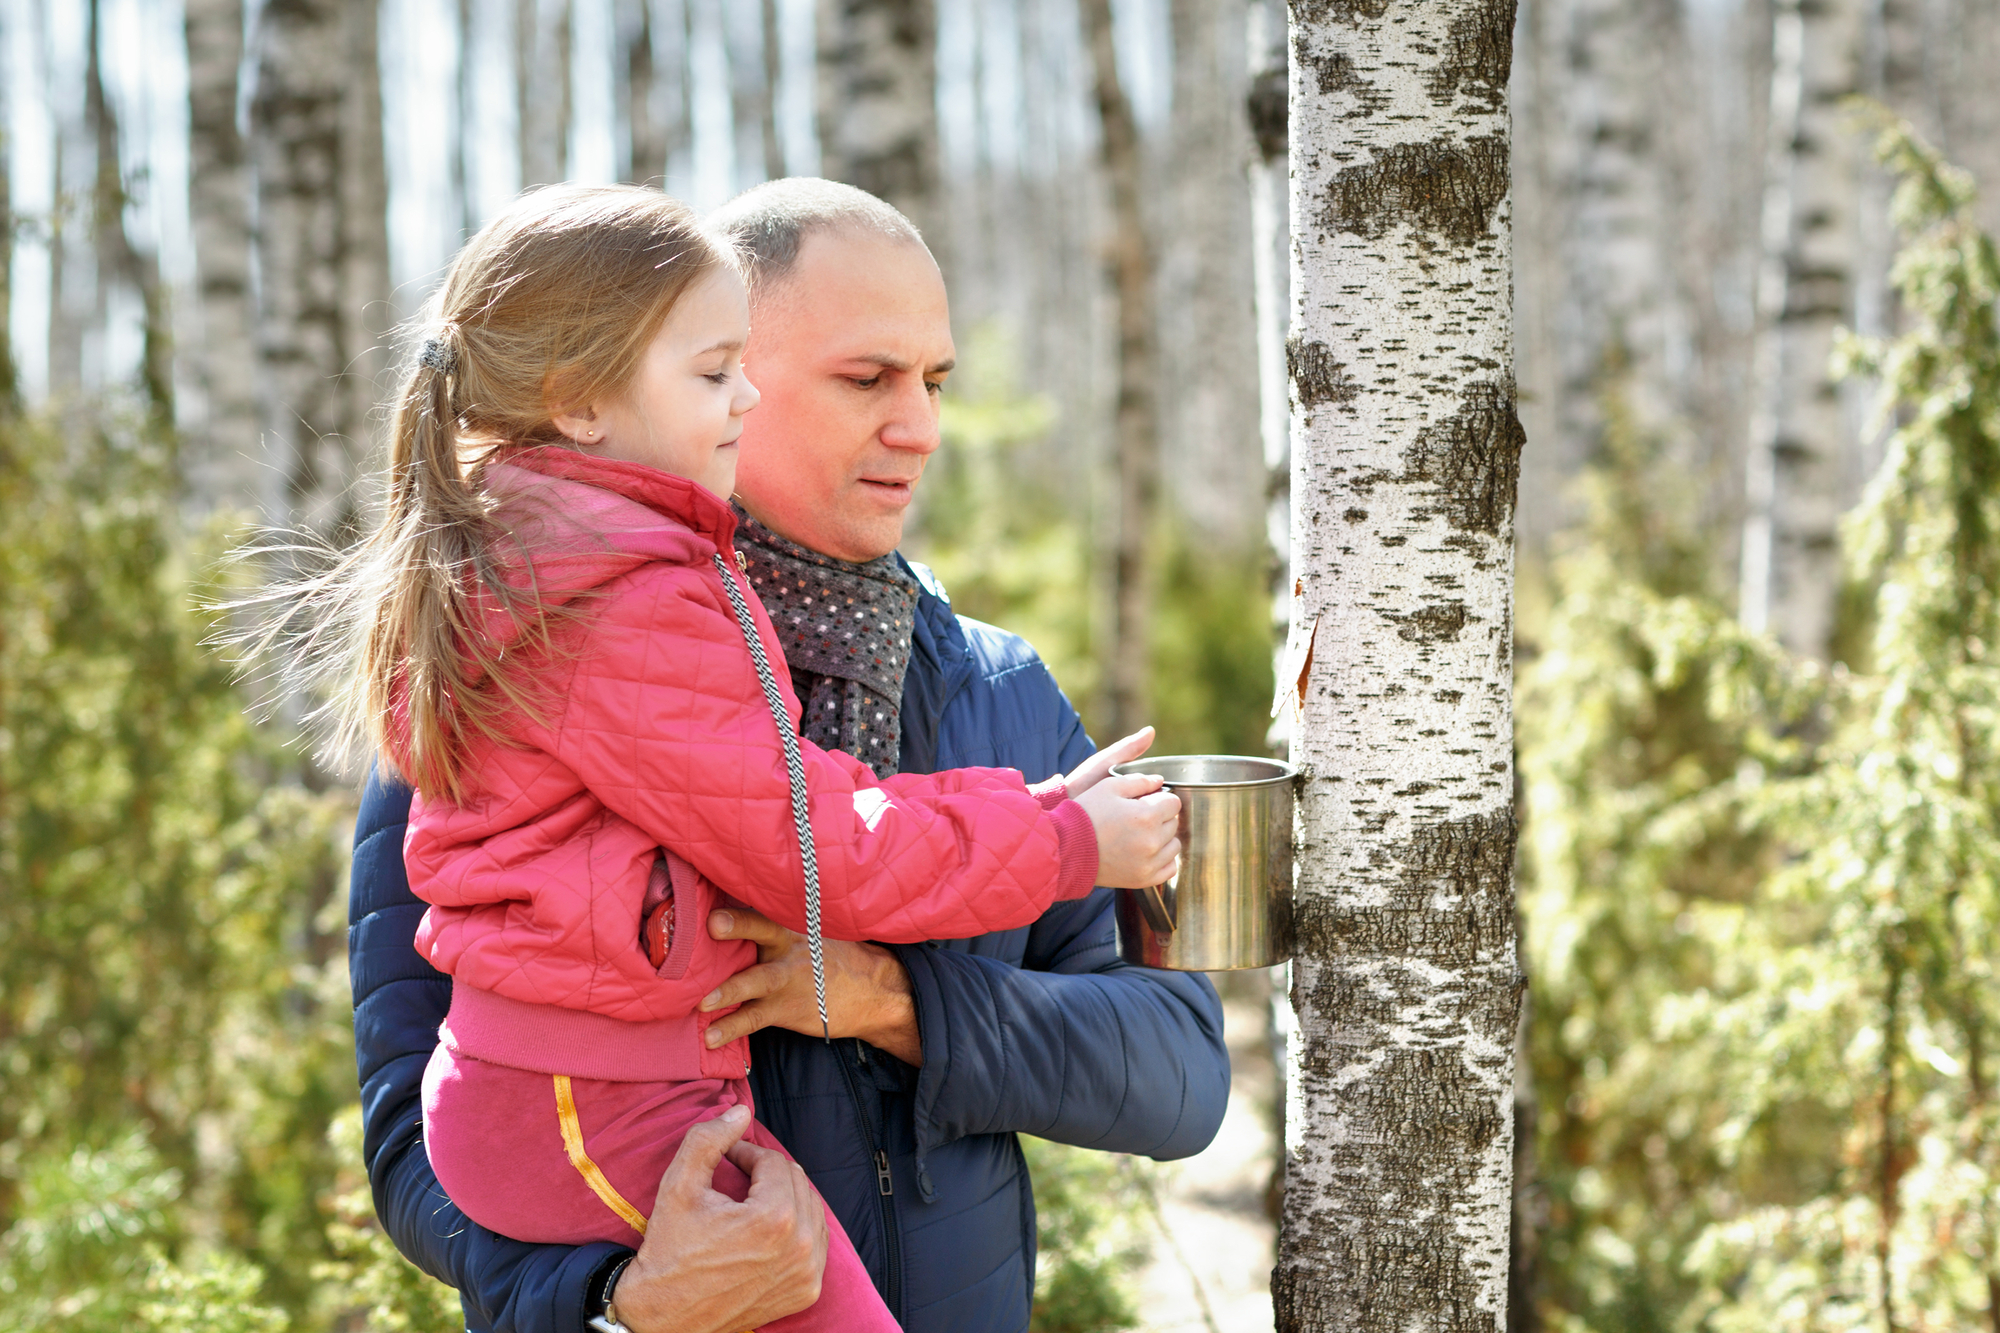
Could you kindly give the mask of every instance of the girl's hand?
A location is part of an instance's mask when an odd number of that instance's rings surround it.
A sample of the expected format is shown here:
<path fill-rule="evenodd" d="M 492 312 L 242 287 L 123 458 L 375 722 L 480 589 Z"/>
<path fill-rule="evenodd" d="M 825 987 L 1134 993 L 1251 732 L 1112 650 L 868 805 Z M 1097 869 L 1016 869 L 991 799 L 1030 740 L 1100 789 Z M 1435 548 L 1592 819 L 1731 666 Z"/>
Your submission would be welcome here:
<path fill-rule="evenodd" d="M 1099 863 L 1096 881 L 1099 885 L 1118 888 L 1144 888 L 1163 883 L 1175 876 L 1181 845 L 1176 835 L 1180 806 L 1179 797 L 1163 789 L 1163 780 L 1156 775 L 1101 776 L 1082 796 L 1071 796 L 1088 813 L 1097 836 Z"/>
<path fill-rule="evenodd" d="M 1066 794 L 1075 800 L 1106 777 L 1113 766 L 1136 759 L 1150 747 L 1155 735 L 1155 729 L 1149 726 L 1097 751 L 1064 778 Z"/>

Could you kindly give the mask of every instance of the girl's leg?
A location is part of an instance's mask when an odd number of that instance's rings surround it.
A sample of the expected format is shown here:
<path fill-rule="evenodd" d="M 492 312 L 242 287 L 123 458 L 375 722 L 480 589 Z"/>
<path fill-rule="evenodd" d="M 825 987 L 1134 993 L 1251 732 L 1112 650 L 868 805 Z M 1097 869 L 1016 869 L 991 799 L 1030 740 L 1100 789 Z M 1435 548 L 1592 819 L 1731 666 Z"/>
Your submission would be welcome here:
<path fill-rule="evenodd" d="M 819 1299 L 808 1309 L 761 1326 L 758 1333 L 900 1333 L 900 1327 L 887 1309 L 842 1225 L 827 1209 L 828 1250 Z M 740 1202 L 748 1193 L 749 1177 L 726 1158 L 719 1165 L 714 1180 L 716 1190 Z M 783 1145 L 760 1123 L 752 1122 L 744 1140 L 784 1153 Z"/>

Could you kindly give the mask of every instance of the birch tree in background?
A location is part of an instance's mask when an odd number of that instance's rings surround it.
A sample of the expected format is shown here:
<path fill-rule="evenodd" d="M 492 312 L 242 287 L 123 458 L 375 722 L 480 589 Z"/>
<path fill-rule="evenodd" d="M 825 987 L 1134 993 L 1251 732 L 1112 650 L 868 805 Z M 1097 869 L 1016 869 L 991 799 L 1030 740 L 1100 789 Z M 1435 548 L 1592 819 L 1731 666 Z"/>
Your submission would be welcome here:
<path fill-rule="evenodd" d="M 571 111 L 571 0 L 515 0 L 517 143 L 522 187 L 559 182 L 567 177 Z"/>
<path fill-rule="evenodd" d="M 11 169 L 12 135 L 5 126 L 0 126 L 0 418 L 18 412 L 21 406 L 19 375 L 11 337 L 12 291 L 11 281 L 16 221 L 12 209 Z M 10 50 L 11 11 L 0 7 L 0 53 Z"/>
<path fill-rule="evenodd" d="M 387 264 L 386 177 L 383 154 L 375 4 L 337 0 L 266 0 L 257 27 L 258 82 L 252 106 L 253 150 L 258 192 L 261 281 L 259 343 L 269 410 L 266 459 L 275 492 L 266 501 L 274 519 L 342 540 L 350 538 L 358 518 L 356 484 L 369 447 L 369 415 L 379 396 L 384 340 L 393 323 Z"/>
<path fill-rule="evenodd" d="M 1858 147 L 1843 120 L 1845 98 L 1860 90 L 1863 14 L 1859 0 L 1805 6 L 1800 0 L 1776 0 L 1772 10 L 1772 58 L 1752 370 L 1754 389 L 1748 432 L 1738 617 L 1753 633 L 1769 630 L 1791 651 L 1819 657 L 1829 649 L 1841 572 L 1837 529 L 1841 514 L 1858 498 L 1861 481 L 1857 423 L 1828 371 L 1837 328 L 1854 324 L 1853 295 L 1861 180 Z"/>
<path fill-rule="evenodd" d="M 1512 1173 L 1512 1068 L 1518 998 L 1512 891 L 1512 521 L 1521 444 L 1511 366 L 1508 85 L 1514 14 L 1513 0 L 1293 0 L 1291 29 L 1293 525 L 1298 726 L 1291 753 L 1308 775 L 1300 808 L 1293 1002 L 1298 1022 L 1289 1057 L 1285 1207 L 1272 1292 L 1279 1330 L 1498 1330 L 1506 1317 Z"/>
<path fill-rule="evenodd" d="M 194 244 L 199 336 L 188 348 L 203 408 L 183 452 L 190 488 L 200 504 L 253 506 L 257 499 L 259 439 L 248 163 L 237 117 L 244 20 L 242 0 L 184 0 L 184 33 L 189 69 L 189 203 Z"/>
<path fill-rule="evenodd" d="M 662 183 L 674 155 L 686 149 L 690 123 L 687 68 L 688 26 L 685 0 L 620 0 L 619 29 L 622 44 L 630 150 L 629 179 L 642 183 Z"/>
<path fill-rule="evenodd" d="M 115 293 L 121 288 L 136 301 L 141 312 L 142 347 L 138 386 L 150 420 L 159 431 L 170 431 L 174 423 L 172 344 L 164 293 L 156 254 L 143 254 L 134 246 L 125 222 L 132 201 L 127 187 L 118 117 L 105 92 L 102 63 L 102 0 L 89 0 L 87 11 L 87 55 L 85 69 L 86 117 L 94 143 L 96 166 L 91 208 L 96 266 L 94 325 L 100 330 L 109 330 Z"/>
<path fill-rule="evenodd" d="M 1155 255 L 1143 212 L 1141 147 L 1137 125 L 1119 77 L 1110 0 L 1081 0 L 1079 7 L 1090 56 L 1100 128 L 1100 153 L 1111 201 L 1111 234 L 1105 247 L 1117 306 L 1117 382 L 1114 424 L 1117 489 L 1117 525 L 1113 561 L 1113 625 L 1106 670 L 1108 726 L 1114 734 L 1126 734 L 1145 724 L 1152 588 L 1149 553 L 1158 514 L 1159 471 L 1158 366 L 1158 319 L 1154 297 Z"/>
<path fill-rule="evenodd" d="M 817 113 L 823 176 L 860 187 L 889 202 L 909 217 L 942 259 L 949 248 L 942 233 L 943 212 L 938 197 L 940 167 L 936 120 L 936 18 L 932 0 L 819 0 L 816 35 L 818 59 Z"/>

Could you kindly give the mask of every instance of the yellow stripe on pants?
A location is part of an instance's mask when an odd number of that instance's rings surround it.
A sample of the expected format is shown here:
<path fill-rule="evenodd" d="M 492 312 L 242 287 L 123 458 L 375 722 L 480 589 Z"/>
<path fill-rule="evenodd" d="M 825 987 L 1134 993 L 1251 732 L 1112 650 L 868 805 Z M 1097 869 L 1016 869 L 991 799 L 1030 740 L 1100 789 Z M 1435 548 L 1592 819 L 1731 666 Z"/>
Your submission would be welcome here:
<path fill-rule="evenodd" d="M 601 1201 L 625 1222 L 642 1236 L 647 1232 L 647 1218 L 620 1194 L 586 1152 L 569 1076 L 553 1075 L 561 1134 L 569 1161 Z"/>

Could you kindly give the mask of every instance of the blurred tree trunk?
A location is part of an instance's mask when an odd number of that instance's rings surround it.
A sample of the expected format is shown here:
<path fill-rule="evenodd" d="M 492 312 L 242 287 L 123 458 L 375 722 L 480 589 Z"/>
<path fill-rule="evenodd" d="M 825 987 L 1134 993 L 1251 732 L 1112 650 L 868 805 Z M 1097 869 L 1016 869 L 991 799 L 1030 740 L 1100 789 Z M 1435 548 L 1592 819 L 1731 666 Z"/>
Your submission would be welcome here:
<path fill-rule="evenodd" d="M 1512 0 L 1374 0 L 1369 5 L 1292 5 L 1293 303 L 1289 361 L 1293 416 L 1292 533 L 1300 719 L 1292 753 L 1308 775 L 1301 807 L 1286 1191 L 1273 1298 L 1280 1331 L 1498 1330 L 1506 1317 L 1513 1162 L 1513 1063 L 1519 999 L 1512 891 L 1514 837 L 1511 731 L 1513 510 L 1522 438 L 1512 381 L 1508 92 L 1514 13 Z"/>
<path fill-rule="evenodd" d="M 778 179 L 787 174 L 779 128 L 779 95 L 782 76 L 782 54 L 783 42 L 777 0 L 761 0 L 761 50 L 763 65 L 764 105 L 762 149 L 765 179 Z"/>
<path fill-rule="evenodd" d="M 685 0 L 623 0 L 628 102 L 632 145 L 631 180 L 663 186 L 673 156 L 688 147 L 690 116 L 688 101 L 688 23 Z"/>
<path fill-rule="evenodd" d="M 269 501 L 274 518 L 338 541 L 352 537 L 359 520 L 356 486 L 367 451 L 369 413 L 379 398 L 384 336 L 394 323 L 387 272 L 386 193 L 374 0 L 266 0 L 258 27 L 258 84 L 252 107 L 252 154 L 257 176 L 262 301 L 259 342 L 272 410 L 267 426 L 272 472 L 280 492 Z"/>
<path fill-rule="evenodd" d="M 516 0 L 516 97 L 521 186 L 556 183 L 567 177 L 569 126 L 571 115 L 571 0 Z"/>
<path fill-rule="evenodd" d="M 1264 464 L 1266 541 L 1270 560 L 1268 584 L 1272 616 L 1275 679 L 1281 675 L 1292 603 L 1289 545 L 1290 422 L 1285 350 L 1290 308 L 1289 174 L 1286 7 L 1278 0 L 1252 0 L 1248 7 L 1246 48 L 1249 74 L 1246 108 L 1255 152 L 1247 167 L 1250 194 L 1253 297 L 1259 395 L 1259 429 Z M 1283 981 L 1288 970 L 1282 965 L 1274 968 L 1265 1022 L 1279 1090 L 1271 1108 L 1275 1142 L 1283 1144 L 1287 1045 L 1295 1021 Z M 1274 1223 L 1281 1217 L 1284 1161 L 1282 1151 L 1273 1164 L 1265 1195 L 1265 1211 Z M 1266 740 L 1275 749 L 1289 747 L 1292 714 L 1285 711 Z"/>
<path fill-rule="evenodd" d="M 1187 541 L 1235 553 L 1260 546 L 1265 493 L 1261 475 L 1251 202 L 1245 192 L 1245 164 L 1256 156 L 1249 125 L 1246 0 L 1170 0 L 1167 9 L 1172 56 L 1172 104 L 1166 135 L 1156 135 L 1144 155 L 1147 214 L 1157 262 L 1156 308 L 1170 313 L 1159 325 L 1158 405 L 1162 486 Z"/>
<path fill-rule="evenodd" d="M 1110 192 L 1112 233 L 1105 248 L 1117 304 L 1118 342 L 1116 412 L 1117 533 L 1113 569 L 1113 629 L 1106 664 L 1109 734 L 1124 735 L 1144 724 L 1148 706 L 1147 669 L 1149 656 L 1152 582 L 1148 553 L 1157 519 L 1159 479 L 1158 370 L 1158 328 L 1154 292 L 1155 264 L 1143 210 L 1141 146 L 1136 122 L 1119 77 L 1110 0 L 1081 0 L 1079 6 L 1090 56 L 1101 128 L 1100 153 Z"/>
<path fill-rule="evenodd" d="M 121 135 L 115 110 L 105 95 L 101 59 L 101 0 L 89 0 L 87 15 L 88 48 L 85 73 L 86 116 L 94 141 L 97 169 L 92 194 L 92 215 L 97 269 L 96 322 L 100 330 L 107 329 L 113 316 L 111 294 L 121 284 L 139 301 L 142 323 L 142 350 L 138 385 L 153 426 L 165 433 L 174 423 L 171 338 L 156 256 L 142 256 L 132 244 L 124 219 L 131 202 L 125 184 L 121 150 Z"/>
<path fill-rule="evenodd" d="M 473 196 L 471 160 L 476 116 L 475 87 L 479 72 L 474 68 L 475 38 L 474 0 L 457 0 L 455 19 L 458 45 L 455 75 L 455 106 L 450 161 L 452 193 L 461 244 L 477 227 L 477 209 Z"/>
<path fill-rule="evenodd" d="M 18 413 L 21 405 L 18 369 L 11 338 L 11 274 L 15 248 L 14 241 L 16 220 L 12 212 L 11 174 L 11 133 L 0 133 L 0 418 Z M 11 51 L 13 11 L 0 7 L 0 51 Z"/>
<path fill-rule="evenodd" d="M 1770 109 L 1768 113 L 1757 298 L 1757 330 L 1751 358 L 1754 396 L 1748 430 L 1739 614 L 1747 629 L 1772 632 L 1791 651 L 1822 657 L 1829 647 L 1841 574 L 1837 530 L 1840 515 L 1857 496 L 1858 451 L 1851 442 L 1857 426 L 1827 368 L 1837 328 L 1852 323 L 1860 177 L 1856 137 L 1842 122 L 1844 97 L 1860 90 L 1861 0 L 1805 5 L 1799 0 L 1776 0 L 1772 11 Z"/>
<path fill-rule="evenodd" d="M 817 109 L 823 176 L 865 189 L 899 208 L 918 228 L 941 259 L 945 257 L 938 198 L 939 162 L 936 117 L 936 20 L 932 0 L 819 0 L 817 15 L 818 78 Z"/>
<path fill-rule="evenodd" d="M 189 69 L 189 201 L 195 251 L 200 337 L 189 351 L 205 405 L 199 433 L 185 462 L 197 503 L 231 507 L 255 505 L 261 452 L 254 314 L 251 281 L 250 179 L 244 141 L 236 123 L 244 21 L 242 0 L 186 0 L 184 32 Z"/>
<path fill-rule="evenodd" d="M 724 29 L 730 80 L 736 189 L 747 188 L 755 178 L 771 178 L 770 146 L 773 142 L 773 89 L 767 81 L 766 49 L 773 37 L 763 28 L 762 7 L 747 0 L 737 0 L 726 7 Z"/>

